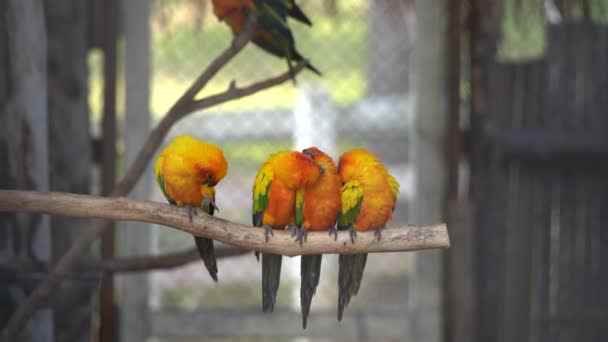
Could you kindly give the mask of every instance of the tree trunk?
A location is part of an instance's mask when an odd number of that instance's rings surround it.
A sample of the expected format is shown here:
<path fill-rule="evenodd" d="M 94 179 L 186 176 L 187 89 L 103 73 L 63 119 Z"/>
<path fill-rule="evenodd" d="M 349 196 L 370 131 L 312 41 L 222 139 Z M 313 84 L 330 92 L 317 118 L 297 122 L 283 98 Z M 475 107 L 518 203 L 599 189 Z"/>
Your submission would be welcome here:
<path fill-rule="evenodd" d="M 411 206 L 411 223 L 417 224 L 446 222 L 445 203 L 447 192 L 447 160 L 446 156 L 447 110 L 447 42 L 448 0 L 418 0 L 416 4 L 417 38 L 418 42 L 415 53 L 415 79 L 417 106 L 413 125 L 412 154 L 415 171 L 416 197 Z M 442 290 L 442 258 L 441 251 L 416 252 L 413 256 L 413 273 L 410 288 L 410 308 L 411 316 L 410 323 L 411 341 L 420 341 L 439 342 L 443 340 L 442 309 L 443 305 Z"/>
<path fill-rule="evenodd" d="M 0 95 L 0 123 L 0 188 L 7 189 L 15 188 L 48 191 L 49 187 L 48 171 L 47 92 L 46 32 L 44 22 L 43 2 L 39 0 L 11 0 L 0 2 Z M 25 274 L 19 271 L 19 264 L 38 264 L 42 261 L 49 261 L 51 254 L 49 219 L 46 215 L 2 214 L 0 218 L 0 265 L 8 282 L 3 281 L 3 285 L 0 291 L 0 324 L 4 325 L 17 306 L 22 302 L 40 278 L 40 273 Z M 19 337 L 18 341 L 53 341 L 53 317 L 49 309 L 41 309 L 30 321 Z"/>
<path fill-rule="evenodd" d="M 88 72 L 86 61 L 87 47 L 87 29 L 86 20 L 87 1 L 77 0 L 46 0 L 46 20 L 48 35 L 48 87 L 50 186 L 51 190 L 86 194 L 90 193 L 91 179 L 92 155 L 89 117 L 87 80 Z M 55 308 L 55 337 L 57 341 L 83 341 L 90 340 L 91 296 L 96 287 L 96 282 L 77 278 L 70 282 L 69 294 Z M 87 224 L 88 220 L 55 216 L 51 218 L 53 241 L 53 260 L 58 260 Z M 90 258 L 89 252 L 83 257 Z"/>
<path fill-rule="evenodd" d="M 150 92 L 150 0 L 130 0 L 122 2 L 123 18 L 130 18 L 123 23 L 125 30 L 125 80 L 126 84 L 124 129 L 123 138 L 125 148 L 124 161 L 125 169 L 132 164 L 150 132 L 150 112 L 149 108 Z M 120 301 L 121 312 L 120 319 L 120 335 L 122 341 L 145 341 L 150 331 L 148 301 L 150 295 L 149 288 L 149 273 L 139 273 L 121 276 L 118 280 L 121 286 Z M 120 239 L 125 255 L 148 255 L 153 254 L 152 247 L 155 231 L 147 230 L 151 233 L 140 234 L 149 224 L 137 222 L 127 222 L 121 230 Z M 151 186 L 151 177 L 142 177 L 131 193 L 132 197 L 144 200 L 149 200 Z M 147 174 L 153 174 L 150 165 Z"/>

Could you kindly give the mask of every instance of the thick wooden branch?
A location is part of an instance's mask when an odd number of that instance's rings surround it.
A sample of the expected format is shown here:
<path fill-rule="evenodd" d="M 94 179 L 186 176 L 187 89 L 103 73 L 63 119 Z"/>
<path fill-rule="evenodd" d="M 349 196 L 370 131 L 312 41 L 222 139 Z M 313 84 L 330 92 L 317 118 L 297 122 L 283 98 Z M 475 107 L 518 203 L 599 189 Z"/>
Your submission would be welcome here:
<path fill-rule="evenodd" d="M 262 229 L 236 223 L 208 215 L 199 210 L 190 222 L 186 210 L 168 204 L 134 200 L 122 197 L 118 198 L 111 198 L 63 193 L 46 193 L 30 191 L 10 191 L 0 190 L 0 211 L 12 211 L 33 212 L 80 217 L 155 223 L 178 229 L 193 235 L 211 238 L 240 248 L 290 256 L 329 253 L 351 254 L 358 253 L 397 252 L 449 247 L 449 239 L 445 224 L 423 227 L 409 226 L 384 230 L 380 241 L 376 241 L 373 232 L 358 234 L 355 243 L 351 243 L 347 232 L 339 232 L 337 240 L 325 233 L 309 233 L 307 242 L 301 248 L 287 232 L 277 231 L 266 243 Z"/>

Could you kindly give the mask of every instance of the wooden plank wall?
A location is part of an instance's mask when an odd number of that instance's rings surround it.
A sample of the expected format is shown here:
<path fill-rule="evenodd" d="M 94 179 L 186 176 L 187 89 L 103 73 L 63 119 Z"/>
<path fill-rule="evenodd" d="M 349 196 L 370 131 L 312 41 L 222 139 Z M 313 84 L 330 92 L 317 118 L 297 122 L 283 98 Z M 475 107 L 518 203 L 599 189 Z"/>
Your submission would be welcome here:
<path fill-rule="evenodd" d="M 608 156 L 605 152 L 608 144 L 608 25 L 567 22 L 548 28 L 548 48 L 544 59 L 522 63 L 495 63 L 487 68 L 486 115 L 472 126 L 478 130 L 472 135 L 482 139 L 472 161 L 475 250 L 476 327 L 477 341 L 608 341 L 608 252 Z M 585 146 L 558 141 L 560 136 L 569 137 L 572 141 L 585 140 L 594 141 Z M 513 148 L 524 135 L 529 137 L 531 148 Z M 540 146 L 542 153 L 536 153 L 534 146 Z M 551 135 L 558 139 L 544 139 Z"/>

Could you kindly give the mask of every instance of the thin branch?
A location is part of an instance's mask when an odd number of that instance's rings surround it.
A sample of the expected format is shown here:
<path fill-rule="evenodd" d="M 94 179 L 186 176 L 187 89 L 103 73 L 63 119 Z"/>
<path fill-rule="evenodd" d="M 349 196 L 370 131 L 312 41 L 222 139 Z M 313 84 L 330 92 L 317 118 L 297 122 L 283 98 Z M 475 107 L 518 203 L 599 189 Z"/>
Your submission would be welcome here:
<path fill-rule="evenodd" d="M 266 243 L 262 229 L 232 222 L 205 214 L 202 210 L 198 210 L 197 215 L 190 222 L 186 210 L 163 203 L 135 200 L 122 197 L 114 198 L 53 192 L 49 193 L 30 191 L 10 191 L 0 190 L 0 211 L 21 211 L 113 220 L 136 221 L 160 224 L 178 229 L 196 236 L 206 237 L 245 249 L 289 256 L 334 253 L 347 254 L 408 251 L 449 247 L 449 239 L 445 224 L 423 227 L 410 226 L 383 230 L 381 241 L 375 239 L 373 232 L 358 233 L 355 243 L 351 243 L 348 232 L 340 232 L 336 240 L 325 232 L 313 232 L 308 235 L 308 241 L 301 247 L 288 232 L 277 231 Z"/>
<path fill-rule="evenodd" d="M 141 272 L 157 270 L 165 270 L 183 266 L 183 265 L 200 260 L 199 251 L 195 248 L 191 248 L 182 251 L 174 252 L 152 256 L 142 256 L 118 258 L 110 260 L 106 260 L 95 263 L 79 265 L 78 268 L 79 271 L 98 271 L 116 273 Z M 222 258 L 242 255 L 250 251 L 232 247 L 224 247 L 215 249 L 215 257 Z"/>
<path fill-rule="evenodd" d="M 99 272 L 122 273 L 141 272 L 170 269 L 180 267 L 192 262 L 201 261 L 197 248 L 189 248 L 183 250 L 154 255 L 121 257 L 105 260 L 87 261 L 75 264 L 72 271 L 74 273 L 84 273 Z M 3 272 L 10 277 L 14 276 L 16 278 L 18 273 L 36 272 L 37 273 L 47 273 L 52 265 L 48 263 L 25 261 L 9 264 L 7 265 L 0 265 L 0 273 Z M 248 253 L 252 253 L 250 251 L 233 247 L 220 247 L 215 249 L 215 255 L 218 259 L 242 255 Z"/>
<path fill-rule="evenodd" d="M 285 82 L 292 79 L 291 73 L 287 72 L 279 76 L 267 79 L 245 87 L 240 88 L 232 81 L 229 86 L 228 90 L 222 93 L 214 95 L 198 100 L 193 101 L 189 110 L 194 111 L 209 108 L 225 102 L 248 96 L 264 89 L 267 89 Z M 294 75 L 300 73 L 307 65 L 307 60 L 301 60 L 296 66 L 292 68 Z"/>
<path fill-rule="evenodd" d="M 142 175 L 147 165 L 169 130 L 178 120 L 190 113 L 188 108 L 193 108 L 194 96 L 199 93 L 209 80 L 241 50 L 251 38 L 256 18 L 250 17 L 246 28 L 226 50 L 211 63 L 210 71 L 205 70 L 202 74 L 185 93 L 193 94 L 189 101 L 183 100 L 184 96 L 171 108 L 155 129 L 151 131 L 146 142 L 121 182 L 116 185 L 110 195 L 115 196 L 122 196 L 128 194 Z M 25 303 L 17 308 L 5 326 L 0 334 L 0 341 L 5 342 L 12 341 L 17 334 L 37 309 L 46 301 L 53 291 L 66 276 L 73 265 L 88 248 L 107 228 L 107 223 L 95 223 L 84 231 L 51 271 L 47 277 L 34 289 Z M 266 89 L 280 83 L 263 81 L 246 88 L 256 90 L 245 94 L 248 95 Z M 245 96 L 230 88 L 226 92 L 215 96 L 223 96 L 227 101 Z M 289 70 L 274 79 L 288 80 L 290 75 Z M 203 105 L 197 109 L 205 109 Z M 208 106 L 219 104 L 216 102 Z"/>
<path fill-rule="evenodd" d="M 257 16 L 250 15 L 247 21 L 246 28 L 232 41 L 231 45 L 227 48 L 217 57 L 209 65 L 174 104 L 160 122 L 155 129 L 151 132 L 135 160 L 120 183 L 116 185 L 112 194 L 114 196 L 119 196 L 127 194 L 134 186 L 142 175 L 148 163 L 171 127 L 178 121 L 192 112 L 192 105 L 196 96 L 218 72 L 240 52 L 250 40 L 254 31 L 253 29 L 257 20 Z M 229 91 L 222 93 L 228 101 L 242 97 L 237 95 Z M 260 87 L 257 91 L 266 89 L 269 87 Z M 195 108 L 201 110 L 211 106 Z"/>

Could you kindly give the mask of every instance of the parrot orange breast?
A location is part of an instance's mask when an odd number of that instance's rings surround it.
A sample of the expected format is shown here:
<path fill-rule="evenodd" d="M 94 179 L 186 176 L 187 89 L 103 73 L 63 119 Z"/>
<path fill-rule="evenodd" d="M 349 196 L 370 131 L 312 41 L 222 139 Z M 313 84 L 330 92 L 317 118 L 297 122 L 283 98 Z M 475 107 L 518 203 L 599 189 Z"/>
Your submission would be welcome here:
<path fill-rule="evenodd" d="M 311 153 L 315 161 L 324 171 L 317 182 L 305 189 L 303 216 L 304 216 L 303 227 L 313 231 L 318 231 L 327 230 L 331 228 L 335 225 L 337 216 L 341 206 L 341 195 L 340 191 L 342 184 L 334 163 L 329 156 L 315 148 L 305 149 L 305 153 Z"/>
<path fill-rule="evenodd" d="M 304 154 L 299 152 L 292 151 L 290 152 L 277 154 L 275 158 L 272 159 L 275 175 L 290 189 L 297 189 L 311 185 L 316 182 L 320 175 L 320 169 L 309 157 Z"/>
<path fill-rule="evenodd" d="M 287 188 L 279 179 L 274 179 L 270 185 L 269 194 L 268 206 L 265 210 L 263 216 L 263 222 L 268 225 L 274 228 L 281 229 L 288 225 L 293 223 L 294 217 L 295 195 L 295 191 Z"/>

